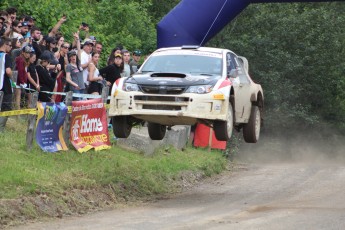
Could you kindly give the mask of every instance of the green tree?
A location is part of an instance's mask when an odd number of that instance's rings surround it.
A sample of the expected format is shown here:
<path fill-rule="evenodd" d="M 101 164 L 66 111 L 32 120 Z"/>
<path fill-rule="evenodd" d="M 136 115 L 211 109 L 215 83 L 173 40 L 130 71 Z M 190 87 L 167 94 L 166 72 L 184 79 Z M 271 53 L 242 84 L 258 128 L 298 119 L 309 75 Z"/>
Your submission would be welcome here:
<path fill-rule="evenodd" d="M 344 80 L 344 63 L 340 60 L 344 58 L 345 32 L 343 27 L 345 18 L 340 12 L 345 12 L 345 3 L 332 3 L 305 3 L 283 4 L 261 4 L 251 5 L 211 41 L 208 45 L 228 48 L 248 58 L 250 65 L 250 73 L 254 80 L 262 84 L 264 89 L 266 110 L 266 123 L 271 130 L 280 127 L 285 131 L 294 126 L 301 128 L 310 126 L 323 121 L 343 126 L 345 113 L 344 106 L 345 96 L 343 92 Z"/>

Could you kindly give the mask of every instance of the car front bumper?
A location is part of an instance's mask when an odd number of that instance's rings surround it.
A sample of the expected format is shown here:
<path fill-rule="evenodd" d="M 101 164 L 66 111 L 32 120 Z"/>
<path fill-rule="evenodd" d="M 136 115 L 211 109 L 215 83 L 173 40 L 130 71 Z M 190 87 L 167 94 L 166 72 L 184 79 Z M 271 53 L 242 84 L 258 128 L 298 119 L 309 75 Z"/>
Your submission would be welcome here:
<path fill-rule="evenodd" d="M 117 90 L 111 99 L 110 103 L 109 116 L 132 116 L 146 121 L 159 123 L 167 125 L 190 125 L 196 123 L 198 119 L 211 120 L 226 120 L 226 114 L 228 110 L 229 97 L 218 91 L 205 94 L 198 94 L 186 93 L 178 95 L 144 94 L 141 92 L 125 92 L 121 90 Z"/>

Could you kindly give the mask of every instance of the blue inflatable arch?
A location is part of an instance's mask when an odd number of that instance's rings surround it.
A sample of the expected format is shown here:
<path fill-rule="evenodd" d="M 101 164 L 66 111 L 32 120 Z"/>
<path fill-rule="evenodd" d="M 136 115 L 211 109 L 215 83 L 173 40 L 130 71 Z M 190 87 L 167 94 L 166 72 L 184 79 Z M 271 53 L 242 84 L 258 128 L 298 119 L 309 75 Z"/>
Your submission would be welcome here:
<path fill-rule="evenodd" d="M 160 21 L 157 26 L 157 44 L 158 48 L 186 45 L 203 45 L 219 32 L 244 9 L 251 3 L 272 3 L 295 2 L 328 2 L 333 0 L 251 0 L 180 0 L 182 1 Z"/>

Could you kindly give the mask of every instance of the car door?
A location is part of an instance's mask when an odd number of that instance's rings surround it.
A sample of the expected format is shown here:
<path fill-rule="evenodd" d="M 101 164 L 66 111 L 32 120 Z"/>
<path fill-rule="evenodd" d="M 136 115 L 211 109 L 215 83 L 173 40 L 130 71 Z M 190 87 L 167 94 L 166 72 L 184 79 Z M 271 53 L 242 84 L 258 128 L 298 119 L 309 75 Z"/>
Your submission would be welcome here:
<path fill-rule="evenodd" d="M 236 123 L 240 123 L 247 122 L 249 118 L 251 106 L 250 97 L 251 97 L 250 86 L 250 81 L 247 74 L 248 74 L 245 69 L 243 65 L 243 62 L 233 53 L 229 53 L 230 59 L 230 63 L 231 61 L 229 68 L 234 69 L 234 67 L 236 71 L 235 76 L 232 80 L 234 88 L 235 100 L 235 111 Z"/>

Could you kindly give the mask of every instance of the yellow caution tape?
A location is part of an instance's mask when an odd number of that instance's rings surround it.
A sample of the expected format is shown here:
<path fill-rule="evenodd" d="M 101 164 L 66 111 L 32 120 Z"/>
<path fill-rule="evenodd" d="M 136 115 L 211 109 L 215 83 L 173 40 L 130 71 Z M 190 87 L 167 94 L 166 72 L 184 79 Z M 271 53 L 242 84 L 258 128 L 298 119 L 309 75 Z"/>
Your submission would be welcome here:
<path fill-rule="evenodd" d="M 0 112 L 0 117 L 2 116 L 6 117 L 9 116 L 13 116 L 29 114 L 32 115 L 37 115 L 38 112 L 36 108 L 32 108 L 32 109 L 13 110 L 9 111 Z M 72 106 L 68 106 L 68 113 L 72 113 Z M 105 105 L 106 109 L 109 109 L 110 105 L 108 104 Z"/>
<path fill-rule="evenodd" d="M 24 115 L 24 114 L 37 115 L 37 110 L 35 107 L 34 109 L 30 109 L 16 110 L 8 111 L 0 112 L 0 116 L 9 116 Z"/>

